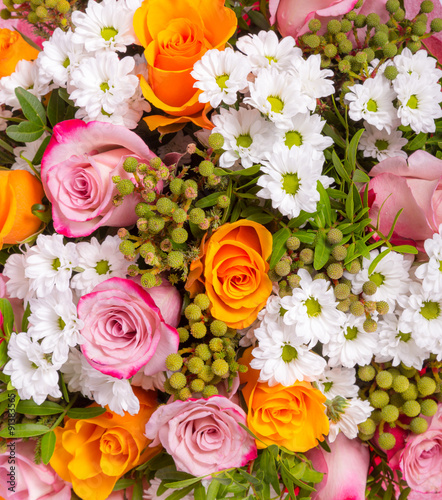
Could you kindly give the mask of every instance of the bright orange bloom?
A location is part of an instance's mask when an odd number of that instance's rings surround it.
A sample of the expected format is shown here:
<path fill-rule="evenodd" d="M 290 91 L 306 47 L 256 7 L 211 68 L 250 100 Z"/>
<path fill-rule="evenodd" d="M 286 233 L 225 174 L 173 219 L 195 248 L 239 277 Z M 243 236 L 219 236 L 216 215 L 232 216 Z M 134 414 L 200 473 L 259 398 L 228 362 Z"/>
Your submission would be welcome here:
<path fill-rule="evenodd" d="M 37 58 L 39 51 L 27 43 L 18 32 L 4 28 L 0 30 L 0 78 L 11 75 L 15 70 L 16 65 L 21 59 L 32 60 Z"/>

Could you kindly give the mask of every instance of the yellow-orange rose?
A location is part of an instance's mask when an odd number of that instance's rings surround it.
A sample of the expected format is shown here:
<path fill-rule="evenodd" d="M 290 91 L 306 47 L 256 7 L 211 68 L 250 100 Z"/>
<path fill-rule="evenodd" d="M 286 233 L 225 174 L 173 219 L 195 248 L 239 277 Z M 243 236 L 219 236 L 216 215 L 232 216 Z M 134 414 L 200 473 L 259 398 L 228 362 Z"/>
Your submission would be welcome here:
<path fill-rule="evenodd" d="M 0 78 L 11 75 L 15 70 L 17 62 L 23 59 L 28 60 L 32 60 L 37 58 L 39 51 L 27 43 L 18 32 L 4 28 L 0 30 Z"/>
<path fill-rule="evenodd" d="M 106 500 L 111 493 L 117 480 L 130 470 L 146 461 L 158 452 L 159 448 L 148 448 L 150 441 L 144 435 L 146 424 L 157 406 L 156 393 L 151 391 L 134 390 L 140 402 L 140 409 L 138 414 L 121 416 L 108 410 L 100 416 L 94 418 L 77 420 L 66 417 L 64 423 L 64 428 L 56 428 L 56 446 L 50 464 L 61 478 L 71 483 L 76 494 L 83 500 Z"/>
<path fill-rule="evenodd" d="M 329 421 L 325 413 L 325 396 L 308 382 L 297 382 L 293 385 L 288 387 L 280 385 L 269 387 L 267 383 L 258 383 L 259 372 L 249 367 L 248 371 L 240 376 L 241 383 L 247 383 L 242 392 L 248 407 L 247 426 L 262 442 L 256 440 L 257 448 L 265 448 L 264 442 L 267 446 L 274 444 L 284 447 L 295 452 L 304 452 L 315 447 L 329 432 Z M 238 362 L 248 365 L 253 357 L 250 348 Z"/>
<path fill-rule="evenodd" d="M 34 176 L 28 172 L 23 170 L 0 170 L 0 250 L 4 244 L 14 244 L 20 242 L 33 234 L 39 229 L 41 222 L 31 211 L 32 205 L 41 203 L 44 193 L 41 182 Z"/>
<path fill-rule="evenodd" d="M 210 49 L 223 50 L 228 39 L 234 34 L 237 24 L 236 16 L 232 10 L 224 7 L 224 0 L 145 0 L 134 16 L 134 28 L 141 45 L 146 48 L 145 55 L 149 69 L 148 82 L 141 75 L 141 86 L 144 96 L 151 104 L 173 116 L 167 117 L 156 115 L 144 119 L 151 129 L 167 125 L 191 121 L 204 128 L 210 128 L 210 123 L 203 112 L 205 105 L 198 101 L 198 95 L 202 92 L 192 87 L 196 81 L 190 76 L 194 64 Z"/>
<path fill-rule="evenodd" d="M 270 232 L 263 226 L 255 222 L 247 220 L 241 220 L 231 224 L 225 224 L 215 231 L 208 241 L 202 240 L 200 258 L 191 264 L 189 277 L 186 286 L 192 296 L 201 291 L 201 282 L 205 287 L 205 291 L 211 302 L 211 314 L 216 318 L 225 322 L 229 327 L 239 329 L 249 326 L 256 318 L 258 313 L 264 306 L 272 290 L 272 283 L 267 274 L 269 267 L 267 260 L 270 256 L 272 251 L 272 237 Z"/>

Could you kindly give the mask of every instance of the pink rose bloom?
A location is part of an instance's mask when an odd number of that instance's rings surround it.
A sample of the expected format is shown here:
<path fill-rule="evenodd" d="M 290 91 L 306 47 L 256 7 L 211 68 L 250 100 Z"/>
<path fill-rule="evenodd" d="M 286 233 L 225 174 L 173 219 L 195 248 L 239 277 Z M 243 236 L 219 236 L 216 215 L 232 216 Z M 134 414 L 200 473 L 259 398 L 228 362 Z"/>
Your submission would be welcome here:
<path fill-rule="evenodd" d="M 176 329 L 166 323 L 159 308 L 147 290 L 128 279 L 112 278 L 99 284 L 89 294 L 82 296 L 78 304 L 78 317 L 84 321 L 84 326 L 81 332 L 85 340 L 81 347 L 83 353 L 90 364 L 103 373 L 119 378 L 130 379 L 143 365 L 145 375 L 153 375 L 166 369 L 165 360 L 169 354 L 178 352 L 179 335 Z"/>
<path fill-rule="evenodd" d="M 50 465 L 41 464 L 37 465 L 34 461 L 35 441 L 9 441 L 7 450 L 0 455 L 0 496 L 8 500 L 71 500 L 71 485 L 60 478 L 55 472 Z M 15 458 L 14 463 L 10 463 L 10 456 Z M 15 476 L 9 475 L 11 472 L 15 472 Z M 14 487 L 15 492 L 8 489 Z M 15 480 L 15 485 L 11 482 Z"/>
<path fill-rule="evenodd" d="M 150 446 L 162 445 L 175 461 L 177 469 L 198 476 L 207 475 L 227 468 L 244 466 L 251 460 L 256 459 L 257 453 L 255 441 L 238 423 L 246 425 L 246 414 L 240 407 L 225 397 L 215 396 L 207 399 L 189 399 L 185 401 L 175 401 L 159 407 L 152 415 L 146 426 L 146 436 L 153 441 Z"/>
<path fill-rule="evenodd" d="M 81 120 L 68 120 L 55 125 L 53 135 L 42 159 L 41 170 L 42 183 L 46 194 L 52 205 L 52 213 L 55 231 L 69 237 L 87 236 L 101 226 L 125 226 L 135 223 L 137 219 L 134 209 L 141 197 L 134 193 L 124 197 L 123 205 L 116 207 L 111 199 L 118 193 L 112 180 L 112 176 L 119 176 L 123 179 L 133 179 L 133 175 L 126 172 L 123 168 L 123 163 L 128 156 L 135 156 L 139 161 L 147 162 L 155 156 L 139 136 L 124 127 L 98 121 L 86 123 Z"/>
<path fill-rule="evenodd" d="M 423 244 L 425 239 L 431 238 L 442 222 L 442 161 L 426 152 L 419 149 L 407 159 L 400 157 L 389 158 L 378 163 L 369 174 L 372 178 L 369 183 L 369 202 L 371 206 L 369 215 L 375 225 L 380 211 L 380 232 L 385 235 L 389 233 L 394 219 L 398 211 L 402 208 L 404 209 L 397 221 L 394 232 L 393 243 L 406 243 L 413 244 L 420 250 L 424 250 Z"/>
<path fill-rule="evenodd" d="M 310 459 L 315 470 L 324 473 L 322 481 L 316 485 L 317 492 L 312 495 L 312 500 L 341 500 L 345 499 L 360 500 L 365 500 L 365 492 L 369 467 L 370 457 L 369 451 L 367 446 L 357 439 L 348 439 L 341 431 L 333 443 L 329 443 L 330 453 L 326 452 L 319 446 L 307 452 L 306 455 Z"/>

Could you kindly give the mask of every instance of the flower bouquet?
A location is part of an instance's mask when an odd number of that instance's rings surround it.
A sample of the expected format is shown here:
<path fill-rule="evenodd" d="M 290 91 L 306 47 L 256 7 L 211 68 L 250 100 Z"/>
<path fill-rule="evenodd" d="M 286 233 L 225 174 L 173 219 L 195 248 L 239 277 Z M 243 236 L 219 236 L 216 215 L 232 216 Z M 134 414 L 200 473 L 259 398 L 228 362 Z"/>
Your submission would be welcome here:
<path fill-rule="evenodd" d="M 436 500 L 442 498 L 442 34 L 441 0 L 329 0 L 306 2 L 291 0 L 102 0 L 2 0 L 0 34 L 0 498 L 17 500 L 194 499 Z"/>

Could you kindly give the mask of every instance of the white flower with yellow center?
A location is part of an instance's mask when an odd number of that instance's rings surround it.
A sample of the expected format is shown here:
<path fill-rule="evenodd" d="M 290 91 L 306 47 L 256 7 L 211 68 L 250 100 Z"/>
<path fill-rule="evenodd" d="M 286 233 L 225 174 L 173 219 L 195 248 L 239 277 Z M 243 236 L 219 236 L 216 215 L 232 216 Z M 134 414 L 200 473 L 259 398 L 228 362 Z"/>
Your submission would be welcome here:
<path fill-rule="evenodd" d="M 365 122 L 364 123 L 365 130 L 361 137 L 361 138 L 357 148 L 363 152 L 364 157 L 372 157 L 380 161 L 391 157 L 400 156 L 408 159 L 407 153 L 400 148 L 404 147 L 408 142 L 407 139 L 402 137 L 402 133 L 398 130 L 392 130 L 391 134 L 384 130 L 379 130 L 375 127 Z"/>
<path fill-rule="evenodd" d="M 426 240 L 424 244 L 425 251 L 429 258 L 429 262 L 420 264 L 415 270 L 415 276 L 421 280 L 422 280 L 422 286 L 424 290 L 438 294 L 442 293 L 442 224 L 439 227 L 439 232 L 434 234 L 432 238 Z"/>
<path fill-rule="evenodd" d="M 330 430 L 328 436 L 328 440 L 333 443 L 337 437 L 339 432 L 341 432 L 349 439 L 355 439 L 359 433 L 358 425 L 367 420 L 370 416 L 373 410 L 373 409 L 368 401 L 357 398 L 352 398 L 350 399 L 342 400 L 336 405 L 339 407 L 338 411 L 334 411 L 332 415 L 327 412 L 330 419 Z"/>
<path fill-rule="evenodd" d="M 400 54 L 394 57 L 393 61 L 395 66 L 400 74 L 407 74 L 416 73 L 419 77 L 423 77 L 427 83 L 431 82 L 436 84 L 442 77 L 442 71 L 436 67 L 437 59 L 428 55 L 427 50 L 420 50 L 413 54 L 408 48 L 404 48 Z"/>
<path fill-rule="evenodd" d="M 339 366 L 337 367 L 331 367 L 327 366 L 321 376 L 316 382 L 322 393 L 330 400 L 337 396 L 341 396 L 347 398 L 357 396 L 359 388 L 356 384 L 356 372 L 354 368 L 347 368 Z"/>

